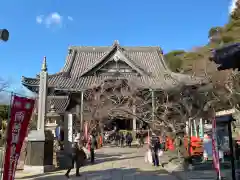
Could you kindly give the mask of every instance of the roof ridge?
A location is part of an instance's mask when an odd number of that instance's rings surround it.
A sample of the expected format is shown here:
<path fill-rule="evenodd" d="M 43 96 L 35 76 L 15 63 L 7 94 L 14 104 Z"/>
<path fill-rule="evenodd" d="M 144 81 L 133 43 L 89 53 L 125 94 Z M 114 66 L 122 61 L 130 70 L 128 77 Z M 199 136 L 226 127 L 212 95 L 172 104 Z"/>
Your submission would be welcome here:
<path fill-rule="evenodd" d="M 93 68 L 97 66 L 98 64 L 102 62 L 102 60 L 106 58 L 116 47 L 117 49 L 118 44 L 115 44 L 112 46 L 111 47 L 105 54 L 104 52 L 104 55 L 99 58 L 96 62 L 91 65 L 93 66 L 88 67 L 85 71 L 80 74 L 80 77 L 87 73 L 88 72 Z"/>
<path fill-rule="evenodd" d="M 76 50 L 83 48 L 99 48 L 97 49 L 104 48 L 110 48 L 114 46 L 114 43 L 113 45 L 105 46 L 100 46 L 94 45 L 86 46 L 88 45 L 84 46 L 81 45 L 77 46 L 69 46 L 69 49 Z M 157 46 L 146 46 L 140 45 L 142 46 L 132 45 L 119 45 L 120 47 L 125 48 L 154 48 L 161 49 L 161 47 L 156 45 Z"/>
<path fill-rule="evenodd" d="M 119 49 L 120 52 L 130 61 L 132 61 L 130 62 L 140 70 L 148 75 L 151 75 L 147 72 L 146 71 L 146 70 L 140 66 L 140 65 L 135 63 L 126 53 L 123 53 L 125 52 L 121 50 L 123 49 Z"/>

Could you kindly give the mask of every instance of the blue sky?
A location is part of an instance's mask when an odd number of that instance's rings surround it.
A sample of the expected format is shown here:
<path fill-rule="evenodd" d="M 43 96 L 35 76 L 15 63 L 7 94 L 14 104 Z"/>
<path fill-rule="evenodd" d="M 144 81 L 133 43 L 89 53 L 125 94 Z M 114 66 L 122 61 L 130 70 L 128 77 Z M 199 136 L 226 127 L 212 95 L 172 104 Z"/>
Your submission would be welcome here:
<path fill-rule="evenodd" d="M 12 89 L 17 89 L 21 88 L 21 75 L 33 77 L 39 72 L 43 56 L 47 56 L 48 65 L 50 73 L 58 72 L 63 65 L 67 54 L 67 49 L 69 45 L 111 45 L 114 40 L 119 40 L 120 44 L 125 45 L 144 45 L 149 46 L 158 45 L 166 52 L 176 49 L 188 49 L 205 44 L 207 40 L 208 31 L 211 27 L 224 25 L 228 19 L 230 0 L 204 0 L 200 1 L 186 0 L 177 0 L 173 1 L 161 0 L 123 0 L 119 1 L 101 0 L 43 0 L 39 1 L 35 0 L 9 0 L 1 2 L 0 21 L 0 28 L 7 28 L 10 33 L 10 40 L 6 43 L 0 42 L 0 56 L 1 66 L 0 77 L 10 79 Z"/>

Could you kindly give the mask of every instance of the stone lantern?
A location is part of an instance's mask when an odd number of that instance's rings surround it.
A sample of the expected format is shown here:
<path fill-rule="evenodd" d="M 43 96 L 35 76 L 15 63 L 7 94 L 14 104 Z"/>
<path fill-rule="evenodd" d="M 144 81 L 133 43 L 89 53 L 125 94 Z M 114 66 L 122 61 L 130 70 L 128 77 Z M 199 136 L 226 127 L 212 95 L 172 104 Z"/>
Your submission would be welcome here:
<path fill-rule="evenodd" d="M 54 105 L 51 105 L 50 110 L 46 115 L 46 120 L 45 129 L 48 130 L 52 131 L 53 134 L 55 134 L 55 130 L 57 126 L 58 125 L 61 118 L 61 117 L 62 116 L 57 113 Z"/>

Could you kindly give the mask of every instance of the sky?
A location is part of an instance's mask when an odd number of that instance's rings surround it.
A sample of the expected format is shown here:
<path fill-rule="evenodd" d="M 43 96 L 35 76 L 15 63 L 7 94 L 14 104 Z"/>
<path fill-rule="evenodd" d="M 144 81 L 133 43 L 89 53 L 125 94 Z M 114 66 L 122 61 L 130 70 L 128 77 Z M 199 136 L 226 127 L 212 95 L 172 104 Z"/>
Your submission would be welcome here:
<path fill-rule="evenodd" d="M 14 0 L 1 1 L 0 22 L 0 28 L 5 28 L 9 30 L 10 34 L 10 38 L 8 42 L 0 42 L 0 60 L 1 64 L 0 77 L 6 79 L 10 82 L 10 89 L 17 91 L 26 91 L 21 86 L 21 76 L 34 77 L 39 73 L 43 57 L 47 57 L 49 73 L 56 73 L 63 67 L 68 47 L 72 45 L 92 46 L 91 45 L 101 46 L 112 45 L 114 40 L 118 40 L 120 45 L 137 46 L 160 46 L 164 53 L 177 49 L 191 50 L 193 48 L 203 45 L 208 42 L 208 32 L 211 27 L 224 25 L 228 21 L 229 15 L 229 11 L 233 8 L 231 0 L 204 0 L 200 1 L 186 0 L 177 0 L 173 1 L 161 0 L 122 0 L 120 1 L 100 0 Z"/>

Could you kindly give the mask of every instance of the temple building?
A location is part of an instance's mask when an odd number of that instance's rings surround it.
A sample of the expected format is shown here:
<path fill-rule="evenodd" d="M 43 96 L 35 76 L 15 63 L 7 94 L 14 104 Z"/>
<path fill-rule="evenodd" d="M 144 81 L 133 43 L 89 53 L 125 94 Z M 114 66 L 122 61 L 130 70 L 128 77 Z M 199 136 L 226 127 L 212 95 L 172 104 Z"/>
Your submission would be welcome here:
<path fill-rule="evenodd" d="M 73 46 L 69 47 L 65 63 L 62 69 L 54 74 L 48 75 L 48 81 L 47 112 L 54 111 L 63 117 L 67 113 L 73 114 L 76 119 L 76 126 L 81 126 L 85 119 L 84 108 L 83 108 L 85 99 L 84 95 L 85 91 L 107 79 L 126 79 L 130 82 L 133 82 L 142 89 L 148 89 L 152 91 L 173 89 L 183 84 L 189 86 L 202 83 L 200 78 L 194 78 L 191 76 L 172 72 L 168 67 L 164 59 L 162 51 L 160 47 L 150 46 L 145 47 L 139 46 L 134 47 L 128 46 L 121 46 L 118 41 L 114 41 L 113 46 Z M 35 77 L 22 77 L 22 84 L 34 93 L 38 93 L 40 80 L 38 75 Z M 136 120 L 131 123 L 133 129 L 137 129 Z M 45 58 L 42 70 L 47 71 Z M 125 126 L 121 124 L 120 126 Z"/>

